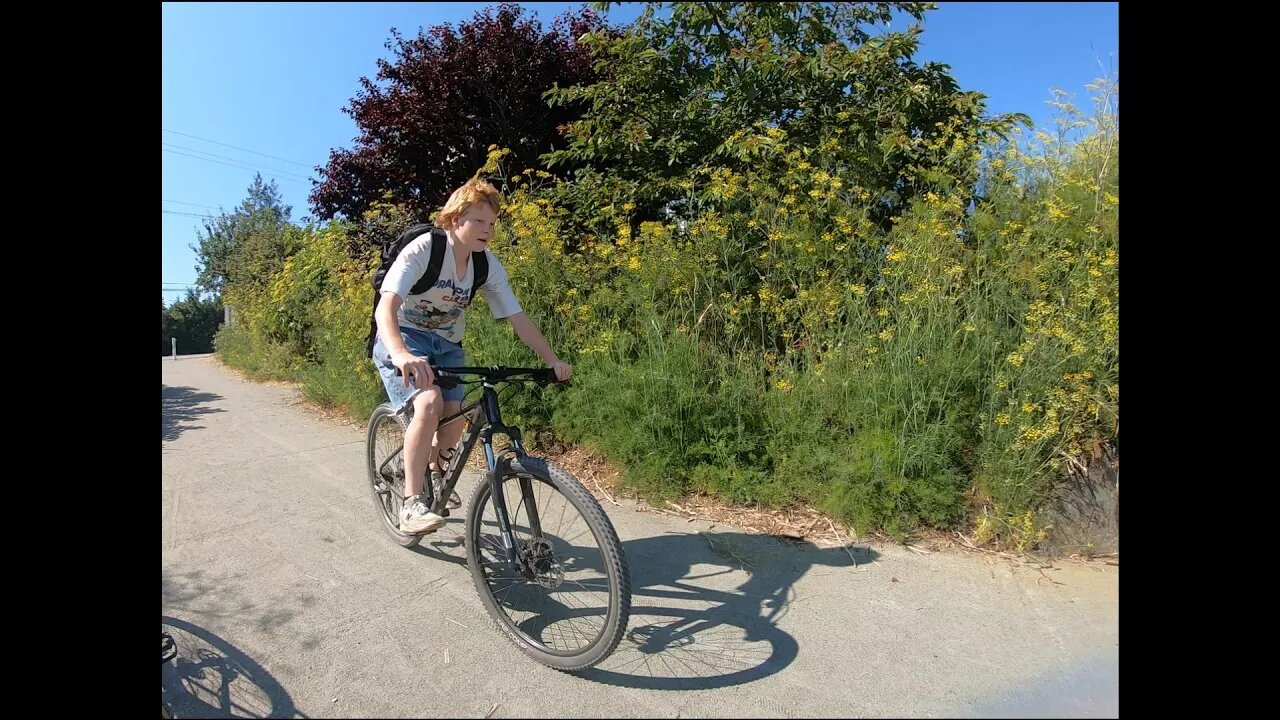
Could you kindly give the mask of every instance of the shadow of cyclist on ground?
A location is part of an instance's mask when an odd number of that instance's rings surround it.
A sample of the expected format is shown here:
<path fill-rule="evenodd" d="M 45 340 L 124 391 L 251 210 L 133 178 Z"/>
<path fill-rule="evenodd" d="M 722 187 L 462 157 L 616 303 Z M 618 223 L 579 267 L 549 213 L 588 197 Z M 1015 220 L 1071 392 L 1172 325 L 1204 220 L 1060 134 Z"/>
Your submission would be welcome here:
<path fill-rule="evenodd" d="M 632 610 L 629 625 L 616 651 L 594 668 L 579 673 L 582 677 L 619 686 L 656 689 L 707 689 L 737 685 L 776 673 L 789 664 L 799 652 L 795 639 L 777 627 L 793 598 L 795 582 L 816 565 L 847 569 L 873 560 L 876 554 L 868 548 L 820 548 L 808 542 L 735 531 L 713 531 L 694 533 L 671 533 L 622 543 L 632 582 Z M 574 553 L 562 539 L 551 538 L 557 557 L 574 556 L 565 581 L 549 592 L 522 582 L 499 584 L 514 588 L 502 594 L 503 605 L 516 624 L 526 633 L 553 647 L 567 638 L 588 640 L 602 630 L 607 601 L 604 565 L 590 551 Z M 498 549 L 496 527 L 487 541 Z"/>
<path fill-rule="evenodd" d="M 173 638 L 177 656 L 162 666 L 162 696 L 175 717 L 247 717 L 276 718 L 307 717 L 297 711 L 289 695 L 274 677 L 253 660 L 222 638 L 195 624 L 162 615 L 162 630 Z"/>
<path fill-rule="evenodd" d="M 791 663 L 799 651 L 796 640 L 777 626 L 794 595 L 793 585 L 814 566 L 847 567 L 870 562 L 876 554 L 868 548 L 820 548 L 810 543 L 781 537 L 732 531 L 711 531 L 703 533 L 667 534 L 623 543 L 633 579 L 633 609 L 628 631 L 615 653 L 583 677 L 629 687 L 668 689 L 708 689 L 741 684 L 776 673 Z"/>

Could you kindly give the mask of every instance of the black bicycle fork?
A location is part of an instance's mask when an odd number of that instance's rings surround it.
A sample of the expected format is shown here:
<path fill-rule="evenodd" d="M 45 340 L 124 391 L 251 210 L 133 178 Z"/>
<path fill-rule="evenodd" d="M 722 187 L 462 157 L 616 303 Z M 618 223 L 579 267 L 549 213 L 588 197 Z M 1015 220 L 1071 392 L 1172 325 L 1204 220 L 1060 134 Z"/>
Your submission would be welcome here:
<path fill-rule="evenodd" d="M 486 480 L 490 487 L 490 493 L 497 517 L 502 540 L 505 559 L 509 567 L 517 568 L 526 579 L 532 580 L 535 576 L 533 558 L 517 551 L 517 541 L 510 523 L 504 494 L 501 490 L 499 479 L 505 476 L 512 460 L 521 460 L 526 457 L 519 428 L 506 426 L 501 417 L 495 386 L 486 382 L 483 386 L 483 405 L 487 422 L 478 433 L 483 446 L 487 467 Z M 535 539 L 540 539 L 542 535 L 538 513 L 531 480 L 527 475 L 520 475 L 519 480 L 523 500 L 529 521 L 531 533 Z M 505 435 L 511 440 L 511 447 L 496 456 L 493 450 L 492 439 L 495 433 Z M 474 429 L 468 428 L 467 435 L 471 434 Z"/>

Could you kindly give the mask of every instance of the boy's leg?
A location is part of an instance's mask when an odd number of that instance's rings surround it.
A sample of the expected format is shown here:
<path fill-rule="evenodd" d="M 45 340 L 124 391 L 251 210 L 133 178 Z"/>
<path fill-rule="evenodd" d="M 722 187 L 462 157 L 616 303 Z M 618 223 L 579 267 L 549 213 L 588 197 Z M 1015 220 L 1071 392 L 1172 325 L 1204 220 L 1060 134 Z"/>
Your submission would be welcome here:
<path fill-rule="evenodd" d="M 429 440 L 435 436 L 443 404 L 439 388 L 433 385 L 414 398 L 414 414 L 405 436 L 405 453 L 406 483 L 405 493 L 407 497 L 420 494 L 423 488 L 424 479 L 429 462 L 434 458 L 433 449 Z"/>
<path fill-rule="evenodd" d="M 407 533 L 433 532 L 445 524 L 445 519 L 441 516 L 431 512 L 421 497 L 427 467 L 432 451 L 430 440 L 435 434 L 443 403 L 439 388 L 433 385 L 414 398 L 414 415 L 405 434 L 405 501 L 400 514 L 400 531 Z"/>
<path fill-rule="evenodd" d="M 414 409 L 413 417 L 405 434 L 404 455 L 405 473 L 405 496 L 399 519 L 401 532 L 414 533 L 434 531 L 444 524 L 444 518 L 431 513 L 419 496 L 422 491 L 427 465 L 431 458 L 431 440 L 435 434 L 442 407 L 442 396 L 439 386 L 432 385 L 413 397 Z M 404 387 L 404 379 L 398 375 L 380 338 L 375 343 L 372 359 L 378 369 L 391 404 L 395 407 L 403 407 L 414 389 Z M 410 343 L 410 351 L 421 357 L 427 357 L 428 353 Z"/>
<path fill-rule="evenodd" d="M 457 418 L 452 421 L 438 427 L 432 449 L 431 462 L 430 468 L 440 469 L 440 451 L 454 448 L 462 434 L 463 418 Z M 443 404 L 441 418 L 447 418 L 459 412 L 461 408 L 461 402 L 450 401 L 446 400 Z"/>
<path fill-rule="evenodd" d="M 437 469 L 441 467 L 439 460 L 440 451 L 453 449 L 461 436 L 463 420 L 459 418 L 438 428 L 433 444 L 430 467 Z M 436 364 L 445 367 L 460 367 L 466 365 L 465 354 L 461 346 L 441 340 L 436 340 Z M 455 387 L 442 390 L 443 405 L 441 419 L 451 416 L 459 412 L 465 395 L 465 388 L 460 385 Z"/>

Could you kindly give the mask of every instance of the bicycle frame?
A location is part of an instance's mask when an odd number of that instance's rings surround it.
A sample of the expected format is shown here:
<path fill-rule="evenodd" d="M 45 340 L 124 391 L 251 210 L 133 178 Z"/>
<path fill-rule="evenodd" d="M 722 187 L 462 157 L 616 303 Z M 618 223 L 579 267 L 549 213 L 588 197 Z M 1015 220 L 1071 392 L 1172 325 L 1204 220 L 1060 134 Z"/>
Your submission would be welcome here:
<path fill-rule="evenodd" d="M 431 512 L 441 514 L 449 497 L 461 477 L 463 469 L 477 441 L 482 442 L 487 466 L 486 481 L 490 487 L 491 501 L 494 506 L 503 543 L 506 562 L 515 567 L 528 579 L 534 579 L 535 573 L 528 560 L 517 551 L 517 542 L 509 520 L 505 497 L 499 485 L 499 479 L 504 476 L 512 459 L 519 460 L 526 456 L 519 427 L 506 425 L 502 420 L 495 383 L 485 380 L 482 397 L 464 407 L 457 413 L 441 419 L 438 428 L 461 419 L 465 422 L 460 445 L 445 476 L 439 493 L 433 499 Z M 523 500 L 527 507 L 531 531 L 536 539 L 542 535 L 531 479 L 521 476 L 520 483 Z M 512 446 L 495 455 L 492 444 L 494 434 L 507 435 Z M 383 462 L 383 468 L 404 450 L 403 446 Z M 400 411 L 405 414 L 412 406 L 411 399 Z M 388 485 L 391 494 L 399 495 L 396 489 Z"/>

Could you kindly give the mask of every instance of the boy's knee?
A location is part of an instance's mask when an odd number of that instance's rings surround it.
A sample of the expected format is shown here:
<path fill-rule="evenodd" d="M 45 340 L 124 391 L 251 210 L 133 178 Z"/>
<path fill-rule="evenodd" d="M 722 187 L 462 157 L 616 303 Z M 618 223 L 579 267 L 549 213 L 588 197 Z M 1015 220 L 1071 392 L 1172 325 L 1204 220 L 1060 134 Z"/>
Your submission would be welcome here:
<path fill-rule="evenodd" d="M 438 391 L 429 390 L 419 394 L 414 399 L 414 405 L 415 417 L 431 418 L 438 420 L 443 409 L 443 403 L 441 395 Z"/>

